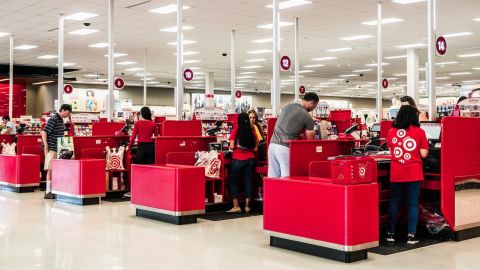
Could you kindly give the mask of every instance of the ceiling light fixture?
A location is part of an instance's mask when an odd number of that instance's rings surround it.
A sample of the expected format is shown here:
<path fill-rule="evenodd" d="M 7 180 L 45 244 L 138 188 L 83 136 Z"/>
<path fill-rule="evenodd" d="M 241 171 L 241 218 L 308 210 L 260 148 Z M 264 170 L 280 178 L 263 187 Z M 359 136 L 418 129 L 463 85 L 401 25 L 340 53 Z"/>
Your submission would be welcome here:
<path fill-rule="evenodd" d="M 286 0 L 288 1 L 283 1 L 279 3 L 279 10 L 291 8 L 308 4 L 309 4 L 313 3 L 311 1 L 301 0 Z M 264 7 L 270 8 L 273 8 L 273 5 L 268 5 Z"/>
<path fill-rule="evenodd" d="M 342 48 L 330 49 L 326 50 L 326 52 L 336 52 L 349 51 L 353 49 L 350 47 L 344 47 L 346 48 Z"/>
<path fill-rule="evenodd" d="M 64 68 L 65 67 L 74 66 L 77 64 L 75 63 L 73 63 L 65 62 L 67 63 L 63 63 Z M 59 64 L 55 65 L 58 66 L 58 65 Z"/>
<path fill-rule="evenodd" d="M 264 29 L 273 29 L 273 25 L 271 24 L 264 24 L 266 25 L 261 25 L 257 26 L 257 28 Z M 294 23 L 288 22 L 279 22 L 279 27 L 283 27 L 290 26 L 294 25 Z"/>
<path fill-rule="evenodd" d="M 395 18 L 385 18 L 387 19 L 382 19 L 381 22 L 382 25 L 387 24 L 399 22 L 403 22 L 404 21 L 403 19 Z M 376 26 L 377 24 L 377 20 L 371 20 L 373 21 L 362 22 L 362 24 L 372 26 Z"/>
<path fill-rule="evenodd" d="M 139 62 L 131 61 L 124 61 L 122 62 L 118 62 L 117 65 L 129 65 L 136 64 Z"/>
<path fill-rule="evenodd" d="M 259 39 L 253 40 L 250 42 L 257 43 L 268 43 L 273 41 L 273 38 L 265 38 L 263 39 Z"/>
<path fill-rule="evenodd" d="M 330 56 L 328 57 L 322 57 L 316 58 L 312 58 L 313 61 L 321 61 L 334 60 L 339 58 Z"/>
<path fill-rule="evenodd" d="M 316 71 L 312 70 L 302 70 L 298 72 L 301 74 L 306 73 L 312 73 Z"/>
<path fill-rule="evenodd" d="M 374 71 L 371 69 L 362 69 L 360 70 L 353 70 L 352 72 L 356 73 L 367 72 Z"/>
<path fill-rule="evenodd" d="M 441 65 L 441 66 L 445 65 L 458 64 L 458 62 L 456 61 L 447 61 L 445 62 L 437 62 L 436 65 Z"/>
<path fill-rule="evenodd" d="M 365 39 L 373 38 L 373 36 L 369 35 L 356 35 L 358 36 L 353 36 L 340 38 L 341 40 L 348 41 L 362 40 Z"/>
<path fill-rule="evenodd" d="M 164 14 L 176 13 L 177 11 L 177 5 L 175 4 L 171 4 L 158 8 L 149 10 L 149 12 L 155 13 Z M 183 5 L 183 10 L 189 9 L 191 7 Z"/>
<path fill-rule="evenodd" d="M 185 40 L 183 42 L 184 46 L 185 45 L 197 43 L 197 41 Z M 171 42 L 167 44 L 173 46 L 174 46 L 178 45 L 177 44 L 176 40 L 175 42 Z"/>
<path fill-rule="evenodd" d="M 469 58 L 476 57 L 480 57 L 480 53 L 471 53 L 473 54 L 468 54 L 458 55 L 458 57 L 463 58 Z"/>
<path fill-rule="evenodd" d="M 172 26 L 174 27 L 170 27 L 161 29 L 161 31 L 166 32 L 170 32 L 174 33 L 177 32 L 177 26 Z M 190 26 L 183 26 L 183 31 L 194 29 L 194 27 Z"/>
<path fill-rule="evenodd" d="M 98 16 L 98 14 L 82 12 L 78 12 L 65 17 L 65 19 L 70 20 L 81 21 L 85 20 Z"/>
<path fill-rule="evenodd" d="M 460 33 L 456 33 L 444 34 L 443 37 L 447 38 L 460 37 L 474 35 L 472 32 L 458 32 Z"/>
<path fill-rule="evenodd" d="M 395 47 L 398 48 L 405 49 L 414 48 L 423 47 L 427 46 L 427 44 L 421 43 L 415 43 L 415 44 L 399 45 Z"/>
<path fill-rule="evenodd" d="M 123 53 L 114 53 L 114 58 L 119 57 L 126 56 L 129 54 Z M 107 54 L 103 56 L 108 57 L 110 56 Z"/>
<path fill-rule="evenodd" d="M 257 54 L 270 53 L 271 51 L 272 50 L 262 49 L 261 50 L 249 51 L 248 50 L 247 54 Z"/>
<path fill-rule="evenodd" d="M 253 69 L 262 68 L 262 66 L 254 65 L 252 66 L 246 66 L 240 67 L 243 69 Z"/>
<path fill-rule="evenodd" d="M 254 74 L 258 73 L 253 71 L 250 71 L 246 72 L 242 72 L 239 74 L 245 75 L 250 74 Z M 248 77 L 252 77 L 254 76 L 250 76 Z"/>
<path fill-rule="evenodd" d="M 109 43 L 103 42 L 102 43 L 98 43 L 89 45 L 89 47 L 94 48 L 104 48 L 109 46 Z"/>
<path fill-rule="evenodd" d="M 95 78 L 100 76 L 96 74 L 86 74 L 84 75 L 82 76 L 84 77 L 91 78 Z"/>
<path fill-rule="evenodd" d="M 50 59 L 54 59 L 59 57 L 56 55 L 47 55 L 49 54 L 45 55 L 39 56 L 36 58 L 41 59 L 48 59 L 46 60 Z"/>
<path fill-rule="evenodd" d="M 183 52 L 183 54 L 184 56 L 193 55 L 199 54 L 201 52 L 191 51 L 186 51 L 188 52 Z M 173 54 L 176 55 L 176 53 Z"/>
<path fill-rule="evenodd" d="M 343 75 L 339 75 L 339 77 L 357 77 L 360 75 L 356 74 L 347 74 Z"/>
<path fill-rule="evenodd" d="M 2 32 L 0 32 L 0 37 L 2 37 L 10 35 L 10 33 Z"/>
<path fill-rule="evenodd" d="M 407 55 L 400 55 L 396 56 L 393 56 L 385 57 L 385 59 L 390 59 L 388 60 L 396 59 L 400 59 L 407 58 Z"/>
<path fill-rule="evenodd" d="M 450 76 L 457 76 L 470 75 L 473 73 L 471 72 L 455 72 L 453 73 L 449 73 Z"/>
<path fill-rule="evenodd" d="M 326 65 L 320 64 L 314 64 L 310 65 L 305 65 L 302 67 L 307 68 L 319 67 L 323 67 Z"/>
<path fill-rule="evenodd" d="M 29 50 L 39 47 L 35 45 L 21 45 L 16 47 L 13 49 L 20 50 Z"/>
<path fill-rule="evenodd" d="M 40 82 L 32 83 L 32 85 L 39 85 L 51 83 L 56 82 L 54 81 L 44 81 Z"/>
<path fill-rule="evenodd" d="M 371 67 L 376 67 L 379 65 L 376 63 L 370 63 L 372 64 L 367 64 L 364 66 Z M 382 66 L 386 66 L 391 64 L 389 63 L 383 62 L 382 65 Z"/>
<path fill-rule="evenodd" d="M 69 34 L 76 35 L 87 35 L 95 33 L 99 31 L 100 30 L 93 29 L 81 28 L 83 29 L 79 29 L 74 31 L 69 32 Z"/>
<path fill-rule="evenodd" d="M 240 77 L 236 77 L 236 79 L 245 79 L 254 78 L 254 76 L 238 76 Z"/>
<path fill-rule="evenodd" d="M 391 2 L 399 4 L 411 4 L 421 2 L 427 1 L 425 0 L 394 0 Z"/>
<path fill-rule="evenodd" d="M 263 58 L 260 59 L 253 59 L 245 60 L 245 62 L 250 62 L 248 63 L 255 62 L 263 62 L 267 60 Z"/>
<path fill-rule="evenodd" d="M 135 68 L 125 69 L 125 71 L 130 71 L 134 72 L 135 71 L 140 71 L 144 69 L 142 68 L 137 68 L 139 67 Z"/>
<path fill-rule="evenodd" d="M 198 63 L 202 61 L 200 60 L 187 60 L 182 62 L 185 64 L 194 63 Z"/>

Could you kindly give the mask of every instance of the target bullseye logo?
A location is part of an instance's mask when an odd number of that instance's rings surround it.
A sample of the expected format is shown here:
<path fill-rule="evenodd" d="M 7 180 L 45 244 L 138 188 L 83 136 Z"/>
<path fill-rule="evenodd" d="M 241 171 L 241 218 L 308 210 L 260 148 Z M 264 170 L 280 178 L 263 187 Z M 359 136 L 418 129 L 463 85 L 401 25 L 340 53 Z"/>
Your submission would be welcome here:
<path fill-rule="evenodd" d="M 404 142 L 404 148 L 405 150 L 410 152 L 415 150 L 416 146 L 416 144 L 415 140 L 411 138 L 407 138 Z"/>
<path fill-rule="evenodd" d="M 366 168 L 362 167 L 360 167 L 359 170 L 359 175 L 363 177 L 364 175 L 365 177 L 366 172 Z"/>
<path fill-rule="evenodd" d="M 407 152 L 404 156 L 405 161 L 406 160 L 410 160 L 411 159 L 411 155 L 408 153 Z"/>
<path fill-rule="evenodd" d="M 395 136 L 392 140 L 392 143 L 395 144 L 399 141 L 398 140 Z"/>
<path fill-rule="evenodd" d="M 403 129 L 401 129 L 397 131 L 397 135 L 400 139 L 401 138 L 405 137 L 406 133 L 407 132 Z"/>
<path fill-rule="evenodd" d="M 397 147 L 394 149 L 394 154 L 396 158 L 400 158 L 403 154 L 403 150 L 401 148 Z"/>
<path fill-rule="evenodd" d="M 111 156 L 110 161 L 110 169 L 120 169 L 121 165 L 121 161 L 119 156 Z"/>

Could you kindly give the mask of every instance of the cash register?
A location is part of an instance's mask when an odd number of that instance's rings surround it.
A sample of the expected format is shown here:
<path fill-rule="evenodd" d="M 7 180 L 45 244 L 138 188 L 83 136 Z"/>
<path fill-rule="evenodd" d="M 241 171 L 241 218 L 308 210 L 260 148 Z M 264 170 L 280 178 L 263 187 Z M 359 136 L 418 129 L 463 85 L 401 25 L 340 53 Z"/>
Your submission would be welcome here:
<path fill-rule="evenodd" d="M 424 170 L 425 172 L 434 173 L 440 173 L 440 168 L 441 146 L 441 123 L 433 122 L 421 122 L 420 127 L 425 131 L 429 144 L 429 153 L 428 157 L 423 160 Z"/>

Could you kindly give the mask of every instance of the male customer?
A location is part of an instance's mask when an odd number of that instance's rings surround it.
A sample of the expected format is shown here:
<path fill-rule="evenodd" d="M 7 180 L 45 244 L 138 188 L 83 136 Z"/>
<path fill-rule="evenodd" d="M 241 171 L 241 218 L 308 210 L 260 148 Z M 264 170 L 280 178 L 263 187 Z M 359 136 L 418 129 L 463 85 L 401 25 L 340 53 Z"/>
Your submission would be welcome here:
<path fill-rule="evenodd" d="M 286 141 L 298 139 L 301 133 L 305 130 L 307 140 L 314 140 L 314 122 L 309 113 L 315 109 L 319 101 L 319 97 L 316 93 L 310 92 L 305 94 L 304 98 L 298 103 L 293 103 L 288 105 L 283 108 L 277 121 L 268 151 L 268 177 L 282 177 L 289 176 L 289 165 L 290 161 L 289 152 L 289 143 Z"/>
<path fill-rule="evenodd" d="M 51 176 L 52 160 L 57 158 L 57 139 L 64 136 L 65 127 L 63 119 L 69 117 L 71 113 L 72 109 L 71 105 L 67 104 L 63 104 L 61 107 L 59 112 L 49 119 L 46 125 L 42 131 L 41 130 L 42 139 L 45 155 L 44 170 L 48 171 L 47 172 L 46 179 L 46 193 L 44 197 L 46 199 L 55 199 L 55 196 L 51 192 Z"/>
<path fill-rule="evenodd" d="M 11 135 L 15 135 L 16 133 L 16 128 L 14 123 L 12 122 L 11 121 L 9 116 L 3 116 L 2 119 L 2 121 L 5 126 L 5 130 L 1 132 L 3 133 L 1 134 Z"/>

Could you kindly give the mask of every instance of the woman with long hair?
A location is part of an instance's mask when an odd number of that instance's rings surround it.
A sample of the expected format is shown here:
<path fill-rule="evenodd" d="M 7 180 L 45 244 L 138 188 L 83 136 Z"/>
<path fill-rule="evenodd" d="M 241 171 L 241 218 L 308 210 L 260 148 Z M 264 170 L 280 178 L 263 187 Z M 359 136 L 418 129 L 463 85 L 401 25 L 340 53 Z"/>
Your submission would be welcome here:
<path fill-rule="evenodd" d="M 155 164 L 155 152 L 154 137 L 158 136 L 158 128 L 156 124 L 152 119 L 152 115 L 151 110 L 147 107 L 142 107 L 140 111 L 141 119 L 135 123 L 133 131 L 131 137 L 129 146 L 130 150 L 136 138 L 138 137 L 137 150 L 135 162 L 137 164 Z"/>
<path fill-rule="evenodd" d="M 468 98 L 464 96 L 461 96 L 458 100 L 455 106 L 453 111 L 452 112 L 452 116 L 461 116 L 461 112 L 459 104 L 460 103 L 466 99 Z"/>
<path fill-rule="evenodd" d="M 244 187 L 245 186 L 246 199 L 245 212 L 250 212 L 249 204 L 252 197 L 252 185 L 255 162 L 254 155 L 254 151 L 256 150 L 259 140 L 254 131 L 250 122 L 249 115 L 246 113 L 240 113 L 238 117 L 238 127 L 231 132 L 230 139 L 230 149 L 233 150 L 229 179 L 229 187 L 230 195 L 233 200 L 233 208 L 227 212 L 232 213 L 239 213 L 243 210 L 239 207 L 238 194 L 238 189 L 236 185 L 237 180 L 243 172 Z"/>
<path fill-rule="evenodd" d="M 258 139 L 259 137 L 261 142 L 261 140 L 264 140 L 263 130 L 259 123 L 259 119 L 258 114 L 255 110 L 251 110 L 248 112 L 250 123 L 252 126 L 254 132 Z"/>
<path fill-rule="evenodd" d="M 404 105 L 409 105 L 415 108 L 419 117 L 419 121 L 421 122 L 428 121 L 428 117 L 424 113 L 419 110 L 413 98 L 409 96 L 404 96 L 400 99 L 402 107 Z"/>
<path fill-rule="evenodd" d="M 387 242 L 391 243 L 395 243 L 395 236 L 396 218 L 402 204 L 403 193 L 407 194 L 408 220 L 408 236 L 407 245 L 414 245 L 418 243 L 416 236 L 416 232 L 418 220 L 418 212 L 420 188 L 420 184 L 424 179 L 422 158 L 427 158 L 429 146 L 425 131 L 421 129 L 418 117 L 418 110 L 412 106 L 408 105 L 404 105 L 400 109 L 392 127 L 388 133 L 387 139 L 387 143 L 391 153 L 390 187 L 391 191 L 388 214 L 388 228 L 386 238 Z"/>

